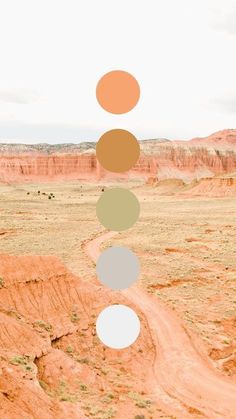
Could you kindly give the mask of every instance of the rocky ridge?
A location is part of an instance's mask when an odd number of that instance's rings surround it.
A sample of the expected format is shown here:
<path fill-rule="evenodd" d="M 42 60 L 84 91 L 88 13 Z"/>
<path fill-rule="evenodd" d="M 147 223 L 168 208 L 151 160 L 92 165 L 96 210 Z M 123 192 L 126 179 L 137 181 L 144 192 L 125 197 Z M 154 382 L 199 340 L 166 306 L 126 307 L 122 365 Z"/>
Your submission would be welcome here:
<path fill-rule="evenodd" d="M 77 144 L 59 144 L 55 145 L 45 144 L 28 145 L 24 144 L 0 144 L 0 181 L 4 183 L 44 181 L 51 180 L 92 179 L 99 180 L 105 178 L 142 178 L 146 180 L 150 177 L 156 177 L 160 180 L 171 178 L 181 179 L 187 182 L 197 179 L 230 173 L 236 171 L 236 130 L 224 130 L 205 138 L 195 139 L 188 141 L 171 141 L 164 139 L 144 140 L 140 141 L 141 154 L 137 164 L 129 172 L 119 176 L 107 172 L 98 164 L 95 154 L 96 142 L 85 142 Z"/>

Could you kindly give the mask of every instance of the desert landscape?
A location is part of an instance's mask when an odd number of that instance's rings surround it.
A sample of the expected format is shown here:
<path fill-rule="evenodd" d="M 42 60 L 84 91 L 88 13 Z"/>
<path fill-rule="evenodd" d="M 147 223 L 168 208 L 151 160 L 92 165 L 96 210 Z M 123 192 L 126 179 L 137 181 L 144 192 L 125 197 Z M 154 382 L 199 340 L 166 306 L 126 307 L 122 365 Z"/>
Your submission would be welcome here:
<path fill-rule="evenodd" d="M 5 419 L 46 419 L 63 418 L 126 419 L 187 418 L 234 419 L 236 410 L 236 262 L 236 129 L 228 129 L 203 138 L 197 138 L 187 141 L 172 141 L 165 139 L 140 140 L 141 156 L 132 170 L 122 175 L 112 174 L 103 170 L 95 158 L 95 143 L 48 145 L 0 144 L 0 417 Z M 135 309 L 141 321 L 141 334 L 132 346 L 124 350 L 113 350 L 103 346 L 96 335 L 95 324 L 99 312 L 109 304 L 124 303 Z M 101 251 L 111 245 L 127 246 L 138 255 L 141 265 L 141 274 L 138 282 L 129 289 L 119 292 L 112 291 L 101 285 L 96 277 L 96 262 Z M 130 189 L 136 194 L 141 206 L 140 218 L 137 223 L 127 231 L 117 233 L 105 230 L 96 218 L 96 202 L 105 189 L 117 185 Z"/>

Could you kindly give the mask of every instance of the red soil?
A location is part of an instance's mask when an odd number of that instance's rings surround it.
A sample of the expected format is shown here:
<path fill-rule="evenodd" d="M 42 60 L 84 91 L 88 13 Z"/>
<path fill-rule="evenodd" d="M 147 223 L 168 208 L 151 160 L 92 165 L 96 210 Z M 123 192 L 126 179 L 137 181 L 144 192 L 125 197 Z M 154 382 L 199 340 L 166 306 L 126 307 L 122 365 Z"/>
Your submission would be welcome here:
<path fill-rule="evenodd" d="M 0 254 L 0 313 L 0 417 L 9 419 L 24 418 L 73 418 L 84 419 L 87 402 L 91 408 L 98 406 L 98 410 L 104 411 L 103 398 L 112 391 L 118 419 L 123 417 L 124 406 L 131 416 L 135 416 L 135 408 L 132 399 L 122 402 L 121 396 L 131 391 L 146 395 L 152 390 L 147 387 L 154 355 L 154 351 L 146 320 L 141 314 L 143 328 L 140 336 L 136 343 L 125 351 L 118 351 L 106 349 L 98 340 L 95 330 L 95 319 L 104 307 L 114 302 L 114 295 L 103 287 L 81 281 L 64 267 L 56 257 L 19 256 L 19 257 Z M 109 377 L 114 376 L 114 384 L 102 373 L 103 369 L 109 370 Z M 115 300 L 125 304 L 126 298 L 120 294 Z M 89 392 L 84 393 L 83 388 L 89 387 Z M 136 368 L 142 362 L 143 370 Z"/>
<path fill-rule="evenodd" d="M 221 376 L 214 368 L 202 349 L 201 344 L 195 337 L 189 335 L 179 320 L 172 311 L 168 309 L 156 298 L 149 296 L 137 286 L 134 286 L 122 292 L 128 300 L 137 306 L 144 315 L 148 324 L 151 337 L 156 353 L 153 365 L 153 370 L 154 374 L 149 385 L 153 390 L 156 398 L 163 404 L 169 413 L 182 418 L 193 417 L 191 413 L 200 415 L 211 418 L 234 418 L 236 409 L 236 385 L 226 378 Z M 86 250 L 89 256 L 96 262 L 99 255 L 99 248 L 103 241 L 111 238 L 114 233 L 110 232 L 94 239 L 86 245 Z"/>
<path fill-rule="evenodd" d="M 131 385 L 132 391 L 144 394 L 150 399 L 153 406 L 158 406 L 154 418 L 163 417 L 164 413 L 180 419 L 198 417 L 234 419 L 236 408 L 236 388 L 234 383 L 215 369 L 212 362 L 207 356 L 200 340 L 194 334 L 189 334 L 178 317 L 155 297 L 150 296 L 136 286 L 117 294 L 97 285 L 96 281 L 91 283 L 83 282 L 71 273 L 54 257 L 0 255 L 0 276 L 1 280 L 0 295 L 0 354 L 1 358 L 0 375 L 0 417 L 12 419 L 21 417 L 48 418 L 84 418 L 84 394 L 79 394 L 81 383 L 85 383 L 91 389 L 91 395 L 86 393 L 86 400 L 99 405 L 104 394 L 112 390 L 118 418 L 135 416 L 134 406 L 127 400 L 122 403 L 122 395 L 126 393 Z M 95 319 L 102 308 L 114 302 L 114 297 L 116 302 L 128 304 L 136 310 L 142 320 L 142 331 L 136 343 L 125 351 L 114 351 L 104 347 L 97 339 L 95 331 Z M 95 262 L 99 255 L 99 247 L 105 241 L 111 239 L 114 233 L 109 232 L 95 238 L 85 244 L 85 251 Z M 120 371 L 120 362 L 122 363 L 123 379 L 122 385 L 113 380 L 113 385 L 100 371 L 108 366 L 111 371 Z M 68 350 L 68 345 L 72 345 L 73 349 L 72 357 Z M 85 364 L 81 359 L 89 359 Z M 225 327 L 233 327 L 227 323 Z"/>

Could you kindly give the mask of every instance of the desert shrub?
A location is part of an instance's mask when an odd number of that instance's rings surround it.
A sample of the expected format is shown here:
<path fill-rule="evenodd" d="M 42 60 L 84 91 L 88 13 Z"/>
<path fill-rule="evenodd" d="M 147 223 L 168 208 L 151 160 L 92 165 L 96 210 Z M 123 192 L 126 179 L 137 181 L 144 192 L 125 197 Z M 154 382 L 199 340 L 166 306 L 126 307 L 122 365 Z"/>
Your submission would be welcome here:
<path fill-rule="evenodd" d="M 146 400 L 141 397 L 140 394 L 139 394 L 135 392 L 129 392 L 128 396 L 135 401 L 135 406 L 139 407 L 140 408 L 146 408 L 150 407 L 150 406 L 152 402 L 150 400 Z"/>
<path fill-rule="evenodd" d="M 24 356 L 15 356 L 11 358 L 10 363 L 14 365 L 27 365 L 28 361 L 28 358 Z"/>
<path fill-rule="evenodd" d="M 72 393 L 70 393 L 66 383 L 64 381 L 60 381 L 58 388 L 56 390 L 56 396 L 58 396 L 60 401 L 67 401 L 72 403 L 76 403 L 78 401 L 78 397 L 76 394 Z"/>
<path fill-rule="evenodd" d="M 80 385 L 80 390 L 83 391 L 87 391 L 88 389 L 87 385 L 83 384 Z"/>
<path fill-rule="evenodd" d="M 71 317 L 70 317 L 72 322 L 74 322 L 74 323 L 78 321 L 80 319 L 76 311 L 72 311 L 71 313 Z"/>
<path fill-rule="evenodd" d="M 111 419 L 115 417 L 117 412 L 114 408 L 110 407 L 112 408 L 110 408 L 106 411 L 102 412 L 100 416 L 99 415 L 99 419 Z"/>
<path fill-rule="evenodd" d="M 0 278 L 0 289 L 4 287 L 5 282 L 3 278 L 1 276 Z"/>
<path fill-rule="evenodd" d="M 51 333 L 52 331 L 52 326 L 48 323 L 47 323 L 42 320 L 38 320 L 40 321 L 37 321 L 34 323 L 35 325 L 40 327 L 47 331 L 47 332 Z"/>
<path fill-rule="evenodd" d="M 82 364 L 86 364 L 89 365 L 89 359 L 87 358 L 80 358 L 82 359 L 76 358 L 76 361 Z"/>
<path fill-rule="evenodd" d="M 33 371 L 33 369 L 31 365 L 29 365 L 29 357 L 25 356 L 15 356 L 10 359 L 10 363 L 13 365 L 20 365 L 27 371 Z"/>
<path fill-rule="evenodd" d="M 114 398 L 114 395 L 112 393 L 108 393 L 103 399 L 103 402 L 108 404 L 111 403 Z"/>
<path fill-rule="evenodd" d="M 136 401 L 135 405 L 140 408 L 146 408 L 150 406 L 150 402 L 147 400 L 140 400 Z"/>

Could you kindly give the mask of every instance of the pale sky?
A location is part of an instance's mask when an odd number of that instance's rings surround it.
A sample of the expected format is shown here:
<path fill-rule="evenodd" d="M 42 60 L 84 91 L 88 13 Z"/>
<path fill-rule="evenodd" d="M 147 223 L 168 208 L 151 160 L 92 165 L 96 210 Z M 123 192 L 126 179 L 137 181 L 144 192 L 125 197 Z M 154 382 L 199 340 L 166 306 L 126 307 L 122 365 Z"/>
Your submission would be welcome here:
<path fill-rule="evenodd" d="M 40 142 L 76 142 L 88 140 L 96 141 L 105 131 L 115 128 L 126 128 L 139 138 L 152 138 L 187 139 L 198 136 L 205 136 L 222 129 L 236 127 L 236 0 L 65 0 L 0 0 L 0 141 L 33 143 Z M 103 110 L 96 101 L 95 90 L 99 78 L 108 71 L 118 69 L 131 72 L 139 82 L 142 95 L 137 106 L 126 115 L 112 115 Z"/>

